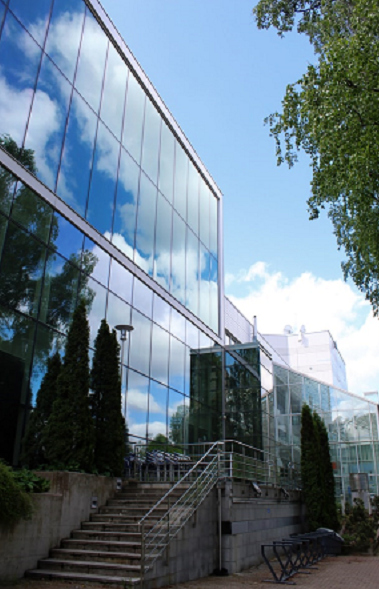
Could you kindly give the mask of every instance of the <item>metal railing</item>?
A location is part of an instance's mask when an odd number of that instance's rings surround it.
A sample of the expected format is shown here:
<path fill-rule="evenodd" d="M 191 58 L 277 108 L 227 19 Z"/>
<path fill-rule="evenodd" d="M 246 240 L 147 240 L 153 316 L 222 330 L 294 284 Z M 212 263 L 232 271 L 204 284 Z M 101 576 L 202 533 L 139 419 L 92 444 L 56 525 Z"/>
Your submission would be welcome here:
<path fill-rule="evenodd" d="M 300 466 L 291 462 L 284 466 L 278 457 L 260 449 L 231 440 L 187 445 L 181 460 L 170 462 L 166 461 L 166 456 L 176 457 L 174 453 L 160 452 L 156 463 L 152 469 L 151 456 L 145 468 L 133 469 L 134 476 L 139 472 L 141 480 L 153 480 L 160 482 L 167 480 L 175 483 L 170 489 L 139 522 L 141 534 L 141 585 L 144 586 L 145 575 L 152 567 L 157 558 L 168 548 L 171 541 L 175 537 L 198 508 L 218 481 L 222 479 L 247 481 L 256 484 L 259 491 L 259 485 L 279 487 L 288 498 L 288 490 L 300 489 Z M 135 450 L 136 455 L 141 457 L 143 449 Z M 160 515 L 164 507 L 164 514 Z"/>

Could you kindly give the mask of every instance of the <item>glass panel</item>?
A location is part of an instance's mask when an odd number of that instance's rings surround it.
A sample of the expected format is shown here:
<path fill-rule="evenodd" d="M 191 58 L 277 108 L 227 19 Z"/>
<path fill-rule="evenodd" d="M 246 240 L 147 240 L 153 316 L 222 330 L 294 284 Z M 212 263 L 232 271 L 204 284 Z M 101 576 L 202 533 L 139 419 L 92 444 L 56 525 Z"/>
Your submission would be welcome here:
<path fill-rule="evenodd" d="M 212 193 L 210 193 L 210 250 L 212 254 L 216 257 L 218 257 L 218 200 L 214 197 Z"/>
<path fill-rule="evenodd" d="M 210 192 L 208 187 L 202 178 L 200 181 L 200 238 L 204 245 L 209 249 L 210 239 Z"/>
<path fill-rule="evenodd" d="M 72 82 L 74 77 L 78 55 L 79 45 L 82 32 L 85 8 L 85 4 L 80 0 L 54 0 L 53 10 L 46 42 L 45 51 L 52 59 L 67 78 Z"/>
<path fill-rule="evenodd" d="M 81 266 L 83 271 L 90 276 L 107 287 L 108 285 L 109 276 L 110 256 L 101 248 L 91 240 L 89 238 L 85 237 Z"/>
<path fill-rule="evenodd" d="M 292 443 L 295 444 L 300 445 L 301 441 L 301 419 L 300 415 L 296 416 L 292 416 Z"/>
<path fill-rule="evenodd" d="M 180 392 L 184 392 L 184 384 L 185 362 L 186 346 L 174 337 L 170 336 L 170 351 L 169 374 L 169 383 L 170 387 L 179 390 Z"/>
<path fill-rule="evenodd" d="M 21 149 L 28 119 L 36 77 L 41 57 L 41 50 L 28 34 L 8 11 L 5 21 L 0 43 L 0 123 L 0 135 L 7 134 Z M 31 164 L 30 169 L 35 174 L 35 165 Z"/>
<path fill-rule="evenodd" d="M 126 303 L 116 296 L 109 292 L 108 298 L 107 311 L 107 321 L 111 329 L 114 329 L 116 325 L 127 325 L 131 324 L 131 307 Z M 127 358 L 127 348 L 124 351 L 124 362 Z M 128 342 L 130 338 L 128 336 L 127 341 L 125 348 L 128 346 Z"/>
<path fill-rule="evenodd" d="M 319 386 L 318 382 L 304 377 L 304 388 L 303 392 L 304 396 L 304 401 L 312 408 L 320 408 L 320 399 Z"/>
<path fill-rule="evenodd" d="M 173 200 L 174 164 L 174 137 L 172 133 L 165 123 L 162 120 L 161 135 L 160 157 L 159 174 L 159 190 L 163 193 L 171 204 Z"/>
<path fill-rule="evenodd" d="M 141 174 L 139 200 L 137 216 L 136 245 L 135 257 L 134 261 L 146 272 L 152 276 L 153 264 L 154 240 L 154 235 L 156 208 L 157 189 L 147 178 L 144 174 Z"/>
<path fill-rule="evenodd" d="M 0 30 L 1 28 L 3 19 L 5 12 L 5 5 L 1 3 L 0 4 Z"/>
<path fill-rule="evenodd" d="M 150 376 L 164 384 L 168 384 L 168 374 L 169 352 L 169 334 L 155 324 L 153 324 L 152 333 L 152 352 L 151 363 Z"/>
<path fill-rule="evenodd" d="M 302 397 L 302 386 L 300 385 L 292 385 L 290 386 L 291 408 L 291 412 L 294 413 L 301 413 L 302 405 L 301 401 Z"/>
<path fill-rule="evenodd" d="M 64 333 L 67 332 L 76 304 L 78 292 L 79 274 L 79 270 L 56 253 L 50 251 L 48 255 L 45 272 L 40 313 L 38 318 L 45 323 Z"/>
<path fill-rule="evenodd" d="M 197 350 L 199 347 L 199 331 L 190 321 L 186 321 L 186 344 L 192 349 Z"/>
<path fill-rule="evenodd" d="M 16 178 L 2 166 L 0 164 L 0 209 L 6 214 L 8 214 L 10 210 L 12 202 L 14 190 L 16 185 Z M 0 138 L 0 145 L 2 145 L 2 142 Z"/>
<path fill-rule="evenodd" d="M 216 260 L 210 255 L 210 322 L 209 324 L 215 333 L 218 333 L 219 325 L 219 317 L 218 313 L 219 309 L 218 298 L 218 265 Z"/>
<path fill-rule="evenodd" d="M 128 79 L 128 84 L 125 113 L 123 137 L 122 141 L 125 147 L 136 161 L 136 162 L 140 164 L 143 122 L 145 99 L 145 94 L 133 75 L 130 72 Z"/>
<path fill-rule="evenodd" d="M 102 119 L 119 141 L 121 139 L 123 115 L 126 93 L 126 85 L 128 69 L 119 54 L 110 42 L 108 53 L 104 86 L 100 115 Z"/>
<path fill-rule="evenodd" d="M 49 356 L 58 351 L 63 351 L 65 340 L 65 336 L 59 336 L 51 329 L 42 325 L 38 324 L 35 344 L 33 356 L 33 363 L 30 381 L 30 403 L 34 406 L 36 401 L 36 397 L 41 384 L 42 380 L 46 373 L 47 369 L 47 363 Z"/>
<path fill-rule="evenodd" d="M 170 332 L 177 338 L 184 342 L 186 341 L 186 332 L 185 334 L 186 326 L 186 321 L 183 315 L 182 315 L 172 308 L 171 311 L 171 323 Z"/>
<path fill-rule="evenodd" d="M 49 238 L 52 216 L 52 209 L 48 204 L 35 194 L 28 188 L 22 184 L 18 183 L 14 202 L 12 210 L 12 218 L 25 227 L 30 232 L 34 234 L 47 244 Z"/>
<path fill-rule="evenodd" d="M 44 42 L 49 15 L 50 12 L 51 0 L 38 0 L 38 2 L 30 2 L 27 0 L 10 0 L 9 7 L 21 22 L 30 32 L 38 43 L 42 46 Z"/>
<path fill-rule="evenodd" d="M 200 243 L 200 265 L 201 271 L 200 294 L 200 310 L 199 314 L 201 319 L 205 324 L 209 325 L 210 311 L 210 255 L 208 251 Z"/>
<path fill-rule="evenodd" d="M 115 293 L 126 301 L 126 302 L 131 303 L 132 295 L 133 275 L 125 268 L 115 260 L 111 258 L 111 266 L 109 288 Z"/>
<path fill-rule="evenodd" d="M 39 299 L 41 291 L 41 283 L 45 260 L 45 252 L 46 248 L 42 244 L 10 222 L 8 228 L 5 241 L 3 248 L 0 270 L 2 277 L 0 284 L 0 299 L 3 304 L 19 310 L 36 318 L 38 311 Z"/>
<path fill-rule="evenodd" d="M 185 444 L 188 440 L 189 412 L 189 399 L 178 393 L 169 389 L 169 405 L 168 409 L 169 427 L 169 441 L 174 444 Z"/>
<path fill-rule="evenodd" d="M 277 408 L 277 412 L 281 414 L 287 414 L 290 412 L 289 409 L 289 391 L 288 386 L 277 386 L 276 388 Z"/>
<path fill-rule="evenodd" d="M 93 153 L 97 121 L 96 117 L 93 112 L 78 95 L 74 91 L 71 105 L 68 126 L 66 134 L 61 166 L 58 181 L 57 194 L 68 204 L 82 216 L 84 217 L 89 185 L 90 173 L 92 165 Z"/>
<path fill-rule="evenodd" d="M 106 289 L 95 281 L 83 274 L 82 273 L 80 280 L 79 297 L 84 299 L 87 304 L 87 315 L 90 328 L 90 347 L 94 347 L 96 337 L 100 326 L 101 320 L 105 318 L 106 313 L 107 291 Z"/>
<path fill-rule="evenodd" d="M 185 347 L 185 362 L 184 383 L 184 391 L 187 396 L 191 395 L 190 394 L 190 349 L 187 347 Z"/>
<path fill-rule="evenodd" d="M 94 161 L 91 181 L 87 214 L 87 220 L 101 233 L 108 239 L 110 239 L 113 219 L 113 211 L 120 145 L 100 121 L 98 128 Z"/>
<path fill-rule="evenodd" d="M 150 356 L 151 326 L 152 324 L 150 320 L 146 318 L 133 308 L 132 317 L 132 324 L 135 329 L 131 332 L 130 339 L 131 341 L 130 346 L 129 365 L 133 368 L 147 375 L 149 374 Z"/>
<path fill-rule="evenodd" d="M 292 374 L 292 373 L 280 366 L 275 365 L 273 366 L 274 372 L 274 383 L 275 385 L 288 384 L 289 380 L 289 374 L 293 375 Z"/>
<path fill-rule="evenodd" d="M 200 180 L 199 174 L 197 170 L 194 166 L 190 160 L 189 162 L 188 187 L 188 223 L 193 231 L 198 235 L 199 229 L 199 178 Z"/>
<path fill-rule="evenodd" d="M 181 303 L 185 304 L 185 281 L 186 277 L 185 275 L 186 271 L 185 244 L 185 234 L 186 228 L 185 224 L 175 212 L 173 212 L 173 229 L 172 252 L 171 283 L 171 292 Z"/>
<path fill-rule="evenodd" d="M 170 272 L 172 223 L 172 208 L 162 195 L 158 193 L 156 230 L 154 268 L 153 278 L 167 290 L 169 290 L 170 280 Z"/>
<path fill-rule="evenodd" d="M 138 167 L 124 150 L 121 150 L 121 154 L 120 167 L 117 188 L 116 203 L 112 240 L 113 244 L 131 259 L 133 258 L 136 218 L 136 207 L 138 192 L 138 184 L 140 171 Z"/>
<path fill-rule="evenodd" d="M 87 8 L 83 34 L 75 82 L 76 88 L 97 114 L 99 109 L 106 55 L 108 43 L 108 39 L 88 9 Z"/>
<path fill-rule="evenodd" d="M 68 259 L 73 263 L 80 265 L 81 263 L 81 256 L 83 245 L 84 235 L 66 219 L 57 213 L 54 213 L 53 220 L 52 229 L 50 237 L 50 248 L 55 249 L 62 255 Z"/>
<path fill-rule="evenodd" d="M 186 154 L 178 142 L 176 142 L 175 157 L 174 198 L 174 207 L 184 220 L 186 220 L 187 198 L 187 186 L 188 164 L 188 159 Z"/>
<path fill-rule="evenodd" d="M 125 418 L 129 429 L 129 433 L 144 438 L 146 435 L 148 403 L 149 379 L 138 374 L 129 369 L 127 378 L 128 378 L 127 396 L 126 401 L 127 409 L 125 414 Z"/>
<path fill-rule="evenodd" d="M 153 292 L 143 283 L 135 277 L 134 281 L 133 302 L 133 306 L 146 315 L 147 317 L 152 318 L 152 306 Z"/>
<path fill-rule="evenodd" d="M 0 307 L 0 371 L 2 379 L 2 386 L 0 392 L 0 456 L 11 464 L 18 461 L 18 453 L 25 420 L 25 411 L 29 406 L 30 390 L 28 385 L 34 338 L 35 322 L 28 318 Z"/>
<path fill-rule="evenodd" d="M 157 184 L 159 148 L 160 138 L 160 123 L 161 119 L 156 109 L 150 100 L 147 99 L 146 104 L 145 114 L 144 133 L 142 155 L 142 161 L 141 165 L 145 172 L 155 184 Z"/>
<path fill-rule="evenodd" d="M 168 331 L 170 326 L 170 306 L 162 299 L 158 295 L 154 294 L 153 318 L 155 322 Z"/>
<path fill-rule="evenodd" d="M 149 403 L 148 426 L 148 432 L 147 437 L 151 440 L 155 440 L 160 443 L 164 444 L 167 440 L 167 414 L 168 390 L 166 387 L 152 381 L 150 382 Z M 162 450 L 164 450 L 165 446 L 162 446 Z"/>
<path fill-rule="evenodd" d="M 56 179 L 59 166 L 71 91 L 71 87 L 59 71 L 53 64 L 48 57 L 44 56 L 42 63 L 25 141 L 25 147 L 34 151 L 37 169 L 36 174 L 50 189 L 55 190 Z"/>
<path fill-rule="evenodd" d="M 196 315 L 198 315 L 199 305 L 199 241 L 191 231 L 187 230 L 187 240 L 186 263 L 186 307 Z"/>
<path fill-rule="evenodd" d="M 0 259 L 1 257 L 2 251 L 6 233 L 6 231 L 8 223 L 7 219 L 1 215 L 0 216 Z"/>

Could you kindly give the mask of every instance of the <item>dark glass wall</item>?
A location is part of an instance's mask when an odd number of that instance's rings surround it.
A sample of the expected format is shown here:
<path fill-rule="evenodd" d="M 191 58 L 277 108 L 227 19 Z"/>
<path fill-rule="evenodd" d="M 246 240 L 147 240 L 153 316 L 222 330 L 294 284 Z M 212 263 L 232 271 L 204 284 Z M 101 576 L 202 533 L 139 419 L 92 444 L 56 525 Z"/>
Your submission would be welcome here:
<path fill-rule="evenodd" d="M 0 134 L 8 134 L 20 148 L 33 149 L 35 161 L 34 174 L 104 236 L 214 331 L 218 333 L 219 284 L 218 269 L 218 200 L 133 73 L 106 35 L 86 4 L 81 0 L 10 0 L 8 7 L 0 0 Z"/>

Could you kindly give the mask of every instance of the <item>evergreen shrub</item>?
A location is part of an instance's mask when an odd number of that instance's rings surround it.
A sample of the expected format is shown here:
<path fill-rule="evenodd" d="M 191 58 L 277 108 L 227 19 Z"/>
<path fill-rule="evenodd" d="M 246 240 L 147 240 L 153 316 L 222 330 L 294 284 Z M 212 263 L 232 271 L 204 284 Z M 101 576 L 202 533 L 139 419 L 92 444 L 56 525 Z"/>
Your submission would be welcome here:
<path fill-rule="evenodd" d="M 19 520 L 28 519 L 32 516 L 33 510 L 33 505 L 30 497 L 17 483 L 15 479 L 11 468 L 0 462 L 0 525 L 9 526 L 16 524 Z"/>

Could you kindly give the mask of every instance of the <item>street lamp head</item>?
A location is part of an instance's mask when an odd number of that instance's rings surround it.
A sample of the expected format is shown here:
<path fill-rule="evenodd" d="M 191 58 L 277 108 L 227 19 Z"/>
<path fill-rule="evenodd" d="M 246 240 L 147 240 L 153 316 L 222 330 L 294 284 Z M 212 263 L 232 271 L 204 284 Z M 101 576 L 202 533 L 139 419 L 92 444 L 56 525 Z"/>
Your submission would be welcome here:
<path fill-rule="evenodd" d="M 129 325 L 116 325 L 115 328 L 116 330 L 120 331 L 121 337 L 121 341 L 125 341 L 127 337 L 127 333 L 132 331 L 134 329 L 133 326 Z"/>

